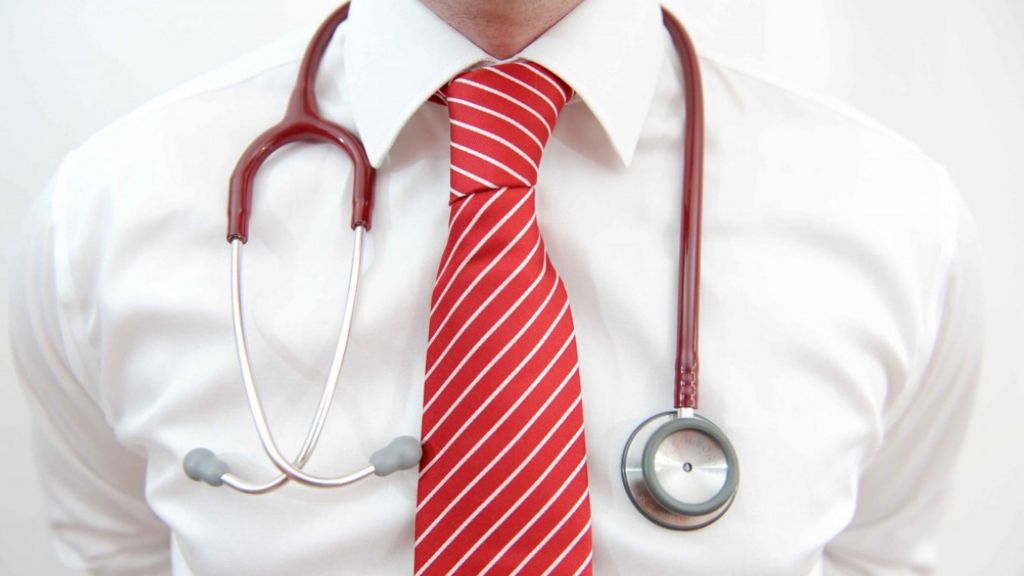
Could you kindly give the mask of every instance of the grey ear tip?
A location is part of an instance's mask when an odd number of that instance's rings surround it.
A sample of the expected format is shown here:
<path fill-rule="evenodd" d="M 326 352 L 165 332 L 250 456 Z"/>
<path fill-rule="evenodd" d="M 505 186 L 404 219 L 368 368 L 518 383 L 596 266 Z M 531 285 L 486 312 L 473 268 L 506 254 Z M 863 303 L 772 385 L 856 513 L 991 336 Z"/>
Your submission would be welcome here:
<path fill-rule="evenodd" d="M 189 451 L 183 459 L 183 468 L 186 475 L 192 480 L 205 482 L 213 486 L 219 486 L 223 483 L 222 476 L 229 472 L 229 467 L 222 461 L 209 449 L 200 447 Z"/>
<path fill-rule="evenodd" d="M 419 439 L 411 436 L 406 435 L 394 438 L 390 444 L 399 448 L 400 447 L 404 450 L 408 450 L 417 454 L 422 455 L 422 445 Z"/>
<path fill-rule="evenodd" d="M 388 445 L 374 453 L 370 458 L 370 462 L 374 467 L 374 473 L 378 476 L 385 476 L 397 471 L 415 467 L 419 462 L 422 456 L 422 446 L 419 440 L 410 436 L 400 436 L 392 440 Z"/>
<path fill-rule="evenodd" d="M 209 449 L 203 448 L 194 448 L 186 454 L 183 460 L 183 467 L 184 471 L 189 478 L 196 481 L 200 480 L 199 468 L 200 464 L 211 457 L 215 457 L 213 453 Z"/>

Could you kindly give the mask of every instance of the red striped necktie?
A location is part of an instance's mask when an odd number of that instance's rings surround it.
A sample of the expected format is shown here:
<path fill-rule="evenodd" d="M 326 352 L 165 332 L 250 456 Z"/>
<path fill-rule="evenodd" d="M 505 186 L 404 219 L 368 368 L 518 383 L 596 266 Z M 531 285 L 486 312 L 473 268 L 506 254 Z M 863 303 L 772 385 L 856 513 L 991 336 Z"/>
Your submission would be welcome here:
<path fill-rule="evenodd" d="M 480 68 L 458 76 L 437 95 L 448 104 L 451 126 L 451 173 L 449 234 L 432 293 L 422 427 L 424 454 L 421 462 L 415 532 L 415 574 L 577 575 L 591 573 L 590 510 L 580 383 L 574 328 L 565 288 L 546 253 L 536 220 L 535 187 L 542 151 L 562 107 L 572 95 L 571 89 L 550 71 L 530 62 L 511 62 Z"/>

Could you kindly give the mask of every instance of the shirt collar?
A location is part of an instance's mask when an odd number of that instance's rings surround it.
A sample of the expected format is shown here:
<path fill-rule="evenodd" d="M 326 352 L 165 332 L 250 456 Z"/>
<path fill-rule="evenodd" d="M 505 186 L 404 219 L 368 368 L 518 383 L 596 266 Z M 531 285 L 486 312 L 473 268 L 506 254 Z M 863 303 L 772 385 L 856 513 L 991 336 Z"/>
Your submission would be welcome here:
<path fill-rule="evenodd" d="M 404 125 L 431 94 L 458 73 L 479 63 L 494 62 L 493 58 L 455 30 L 417 0 L 353 0 L 345 37 L 347 82 L 355 125 L 372 164 L 379 168 Z M 623 164 L 629 166 L 654 93 L 664 54 L 660 10 L 655 0 L 586 0 L 516 56 L 545 66 L 570 84 L 598 121 Z"/>

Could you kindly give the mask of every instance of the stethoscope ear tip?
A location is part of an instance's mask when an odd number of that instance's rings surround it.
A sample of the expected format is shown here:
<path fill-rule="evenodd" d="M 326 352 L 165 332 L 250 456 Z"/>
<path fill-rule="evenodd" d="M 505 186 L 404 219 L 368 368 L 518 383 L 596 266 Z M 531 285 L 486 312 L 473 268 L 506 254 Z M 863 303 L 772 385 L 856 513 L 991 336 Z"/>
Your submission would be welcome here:
<path fill-rule="evenodd" d="M 373 453 L 370 458 L 370 463 L 374 468 L 374 474 L 378 476 L 385 476 L 399 470 L 409 469 L 418 465 L 422 457 L 422 446 L 419 440 L 410 436 L 400 436 L 395 438 L 385 447 Z"/>
<path fill-rule="evenodd" d="M 213 486 L 219 486 L 223 484 L 222 477 L 230 471 L 229 466 L 217 457 L 215 453 L 205 448 L 195 448 L 186 454 L 183 460 L 183 468 L 187 476 L 195 481 L 201 481 Z"/>

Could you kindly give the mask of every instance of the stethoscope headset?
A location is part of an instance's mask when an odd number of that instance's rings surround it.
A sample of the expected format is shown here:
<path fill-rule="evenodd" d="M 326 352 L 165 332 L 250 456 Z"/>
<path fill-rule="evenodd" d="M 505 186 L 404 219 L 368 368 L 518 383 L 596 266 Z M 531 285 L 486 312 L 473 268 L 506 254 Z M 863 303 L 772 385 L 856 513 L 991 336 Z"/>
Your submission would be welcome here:
<path fill-rule="evenodd" d="M 214 486 L 227 485 L 243 493 L 260 494 L 275 490 L 291 480 L 314 487 L 328 488 L 349 485 L 372 474 L 382 476 L 418 465 L 422 445 L 416 438 L 401 435 L 373 454 L 367 466 L 346 476 L 320 477 L 303 471 L 320 438 L 344 363 L 358 283 L 364 235 L 371 229 L 375 174 L 360 141 L 352 133 L 321 116 L 314 89 L 318 67 L 336 28 L 348 17 L 349 6 L 346 2 L 321 24 L 306 50 L 284 119 L 249 144 L 231 175 L 228 212 L 229 224 L 227 239 L 231 244 L 232 304 L 235 341 L 245 392 L 261 445 L 279 473 L 264 483 L 247 482 L 231 472 L 227 464 L 206 448 L 195 448 L 184 457 L 183 466 L 188 477 Z M 330 143 L 341 149 L 353 163 L 353 207 L 351 226 L 355 233 L 351 271 L 343 319 L 331 367 L 313 419 L 297 455 L 291 461 L 279 450 L 268 425 L 252 375 L 241 309 L 240 279 L 241 249 L 248 239 L 248 226 L 254 179 L 264 161 L 283 146 L 301 141 Z M 668 529 L 687 530 L 704 527 L 721 517 L 733 502 L 739 481 L 739 467 L 734 447 L 719 427 L 696 413 L 698 402 L 698 325 L 702 188 L 704 136 L 703 95 L 699 67 L 692 42 L 679 22 L 665 9 L 662 17 L 681 61 L 686 107 L 684 174 L 680 246 L 678 318 L 673 410 L 657 414 L 641 423 L 627 441 L 621 461 L 622 479 L 628 496 L 641 513 L 651 521 Z"/>

